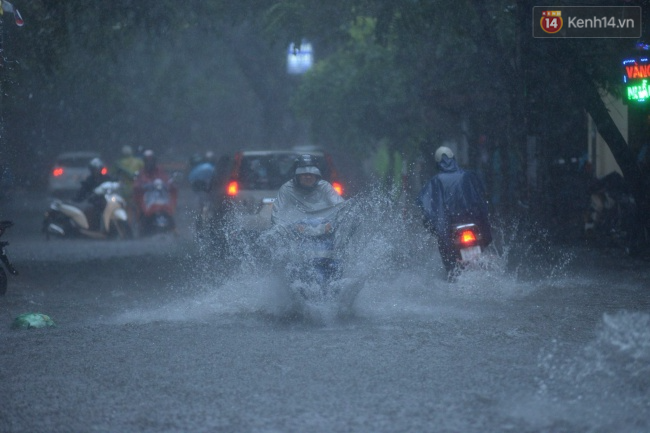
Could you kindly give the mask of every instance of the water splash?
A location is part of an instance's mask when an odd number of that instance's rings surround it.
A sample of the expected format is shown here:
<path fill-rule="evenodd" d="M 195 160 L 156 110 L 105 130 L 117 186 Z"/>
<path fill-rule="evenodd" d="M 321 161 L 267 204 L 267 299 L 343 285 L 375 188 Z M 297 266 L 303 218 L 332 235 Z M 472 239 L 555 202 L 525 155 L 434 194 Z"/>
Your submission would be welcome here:
<path fill-rule="evenodd" d="M 545 401 L 555 414 L 579 422 L 586 422 L 598 426 L 611 426 L 618 431 L 646 431 L 650 426 L 650 401 L 648 397 L 650 390 L 650 313 L 622 311 L 614 314 L 605 314 L 596 329 L 596 338 L 572 356 L 574 348 L 554 340 L 551 347 L 540 353 L 538 363 L 543 373 L 538 379 L 538 399 Z M 553 401 L 561 401 L 563 407 L 552 405 Z"/>
<path fill-rule="evenodd" d="M 621 312 L 614 314 L 604 314 L 602 322 L 599 327 L 596 341 L 587 347 L 585 352 L 587 357 L 591 359 L 592 368 L 593 372 L 606 374 L 611 377 L 624 378 L 636 388 L 646 392 L 650 392 L 650 314 L 637 312 Z M 588 377 L 592 372 L 586 370 L 582 377 Z"/>
<path fill-rule="evenodd" d="M 318 305 L 311 309 L 297 308 L 291 297 L 291 281 L 287 280 L 284 267 L 292 253 L 291 245 L 280 242 L 270 246 L 261 241 L 260 231 L 243 231 L 242 227 L 251 226 L 250 214 L 234 207 L 228 214 L 216 242 L 214 238 L 198 242 L 198 253 L 186 285 L 177 289 L 178 293 L 192 299 L 175 303 L 164 311 L 160 309 L 151 317 L 168 316 L 172 320 L 200 318 L 210 315 L 250 315 L 284 320 L 288 317 L 333 326 L 341 316 L 388 317 L 392 315 L 425 315 L 464 314 L 458 307 L 448 307 L 449 301 L 477 302 L 483 300 L 504 300 L 525 295 L 534 289 L 534 285 L 520 281 L 521 274 L 542 276 L 547 285 L 549 277 L 558 276 L 571 257 L 564 257 L 554 261 L 544 254 L 549 250 L 540 240 L 542 232 L 521 231 L 517 221 L 496 221 L 494 225 L 494 242 L 478 264 L 465 270 L 456 283 L 447 283 L 435 240 L 422 226 L 418 211 L 391 200 L 383 191 L 377 189 L 365 192 L 350 200 L 341 219 L 338 244 L 343 266 L 341 278 L 351 286 L 354 296 L 344 314 L 340 314 L 339 307 Z"/>
<path fill-rule="evenodd" d="M 513 274 L 519 280 L 525 281 L 560 278 L 568 275 L 568 267 L 575 258 L 575 254 L 569 249 L 561 249 L 553 243 L 550 232 L 538 223 L 523 215 L 516 216 L 497 216 L 492 218 L 493 235 L 494 241 L 491 246 L 492 250 L 502 257 L 501 266 L 501 271 Z"/>

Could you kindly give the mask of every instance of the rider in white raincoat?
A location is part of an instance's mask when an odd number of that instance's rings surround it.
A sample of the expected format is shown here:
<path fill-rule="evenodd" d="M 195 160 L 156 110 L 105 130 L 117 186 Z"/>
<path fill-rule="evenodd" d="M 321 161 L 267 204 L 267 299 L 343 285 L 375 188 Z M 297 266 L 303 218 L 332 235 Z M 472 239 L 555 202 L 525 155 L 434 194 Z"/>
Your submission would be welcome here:
<path fill-rule="evenodd" d="M 273 205 L 273 211 L 272 218 L 273 224 L 291 223 L 308 216 L 324 216 L 335 206 L 346 201 L 334 190 L 331 184 L 321 178 L 321 173 L 317 165 L 316 157 L 307 154 L 299 157 L 296 162 L 295 167 L 294 178 L 286 182 L 280 189 Z"/>
<path fill-rule="evenodd" d="M 323 180 L 315 158 L 311 155 L 301 155 L 295 163 L 294 178 L 288 181 L 281 187 L 273 204 L 272 218 L 273 226 L 261 239 L 272 260 L 283 269 L 288 279 L 290 289 L 300 306 L 303 302 L 332 303 L 339 314 L 348 314 L 357 294 L 363 285 L 358 279 L 348 276 L 345 271 L 346 255 L 346 245 L 353 237 L 356 226 L 356 220 L 348 207 L 353 202 L 342 198 L 328 181 Z"/>

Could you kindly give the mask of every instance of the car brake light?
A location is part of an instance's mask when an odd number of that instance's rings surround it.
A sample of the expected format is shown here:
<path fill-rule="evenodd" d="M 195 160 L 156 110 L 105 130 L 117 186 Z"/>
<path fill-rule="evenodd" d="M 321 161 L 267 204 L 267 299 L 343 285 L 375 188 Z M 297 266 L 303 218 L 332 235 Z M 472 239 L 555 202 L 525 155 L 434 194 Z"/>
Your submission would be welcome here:
<path fill-rule="evenodd" d="M 61 167 L 58 167 L 54 168 L 52 173 L 54 177 L 58 177 L 64 174 L 64 169 Z"/>
<path fill-rule="evenodd" d="M 332 185 L 334 189 L 338 194 L 342 196 L 343 194 L 343 187 L 340 183 L 336 182 L 333 182 Z"/>
<path fill-rule="evenodd" d="M 465 230 L 460 234 L 460 239 L 461 243 L 466 244 L 471 243 L 476 241 L 476 237 L 473 231 L 469 230 Z"/>
<path fill-rule="evenodd" d="M 227 195 L 232 196 L 236 196 L 238 192 L 238 184 L 236 181 L 232 181 L 228 184 L 227 189 Z"/>

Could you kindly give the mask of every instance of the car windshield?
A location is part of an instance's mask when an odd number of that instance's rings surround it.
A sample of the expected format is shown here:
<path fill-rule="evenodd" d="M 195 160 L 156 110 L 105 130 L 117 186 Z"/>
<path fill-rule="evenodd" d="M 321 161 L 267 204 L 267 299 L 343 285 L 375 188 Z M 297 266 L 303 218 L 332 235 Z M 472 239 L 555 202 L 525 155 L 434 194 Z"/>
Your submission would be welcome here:
<path fill-rule="evenodd" d="M 278 189 L 293 176 L 293 166 L 298 154 L 271 154 L 267 155 L 246 155 L 242 158 L 239 176 L 239 180 L 242 189 Z M 319 168 L 324 179 L 327 179 L 329 172 L 323 159 L 319 157 Z"/>
<path fill-rule="evenodd" d="M 292 177 L 292 168 L 296 155 L 288 154 L 278 154 L 274 155 L 259 155 L 243 156 L 241 164 L 241 169 L 239 175 L 239 180 L 243 189 L 278 189 L 281 185 Z"/>

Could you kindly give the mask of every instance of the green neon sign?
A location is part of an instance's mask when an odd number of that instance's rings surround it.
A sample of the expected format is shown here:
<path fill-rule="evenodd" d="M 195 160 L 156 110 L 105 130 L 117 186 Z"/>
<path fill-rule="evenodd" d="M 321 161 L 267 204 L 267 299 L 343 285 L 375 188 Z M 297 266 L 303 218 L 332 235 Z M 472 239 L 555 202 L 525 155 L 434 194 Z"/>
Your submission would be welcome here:
<path fill-rule="evenodd" d="M 627 86 L 627 96 L 628 100 L 633 101 L 637 101 L 641 102 L 644 101 L 650 97 L 650 88 L 648 85 L 648 79 L 643 79 L 643 80 L 632 83 Z"/>

